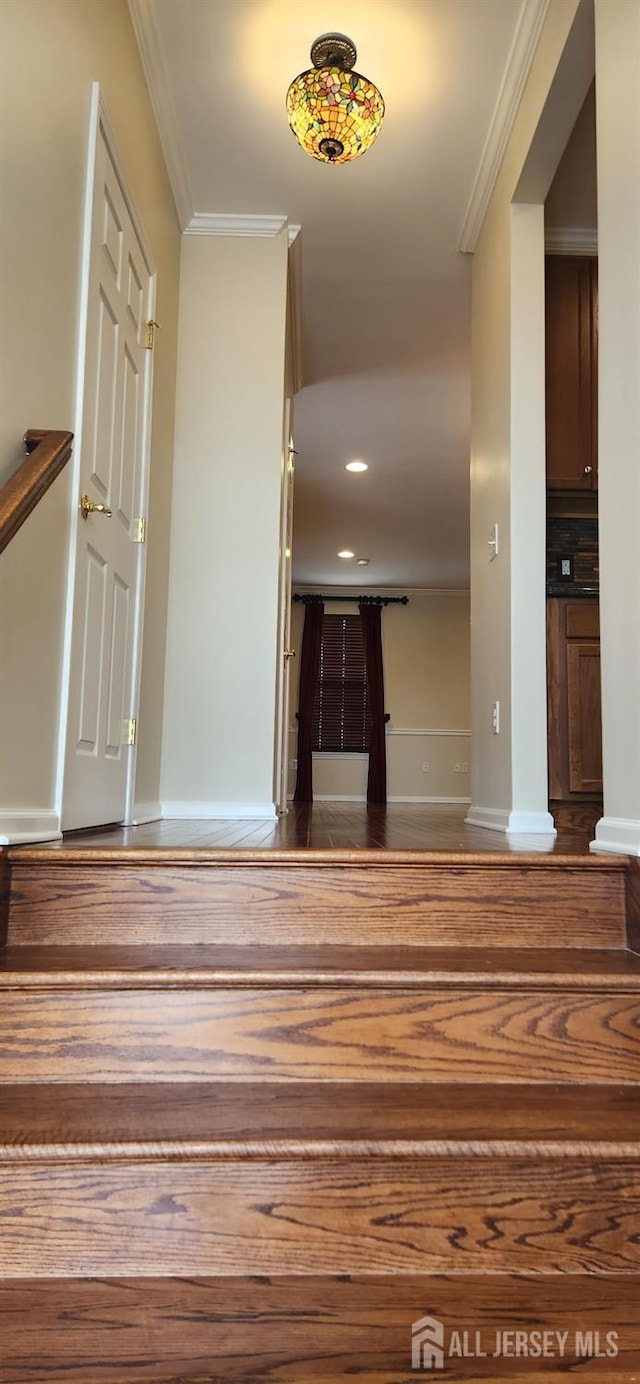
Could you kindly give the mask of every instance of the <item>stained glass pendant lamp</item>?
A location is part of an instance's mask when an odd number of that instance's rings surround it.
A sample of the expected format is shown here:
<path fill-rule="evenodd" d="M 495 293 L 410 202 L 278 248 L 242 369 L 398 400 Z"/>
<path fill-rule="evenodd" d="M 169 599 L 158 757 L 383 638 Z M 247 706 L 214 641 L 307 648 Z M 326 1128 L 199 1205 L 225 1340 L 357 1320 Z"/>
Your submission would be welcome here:
<path fill-rule="evenodd" d="M 289 123 L 295 137 L 302 148 L 314 158 L 327 163 L 338 164 L 350 161 L 360 156 L 374 143 L 380 129 L 385 109 L 381 93 L 370 80 L 353 70 L 357 55 L 355 45 L 347 36 L 329 32 L 317 38 L 312 46 L 310 55 L 314 66 L 296 77 L 289 87 L 286 100 Z"/>

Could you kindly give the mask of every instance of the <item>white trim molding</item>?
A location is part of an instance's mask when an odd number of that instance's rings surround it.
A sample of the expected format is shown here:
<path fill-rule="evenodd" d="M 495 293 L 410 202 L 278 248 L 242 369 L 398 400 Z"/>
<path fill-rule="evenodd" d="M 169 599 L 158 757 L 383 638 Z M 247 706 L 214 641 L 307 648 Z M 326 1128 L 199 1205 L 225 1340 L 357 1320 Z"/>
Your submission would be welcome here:
<path fill-rule="evenodd" d="M 194 203 L 187 168 L 187 163 L 178 120 L 154 15 L 154 0 L 128 0 L 129 11 L 138 47 L 167 169 L 181 230 L 189 224 L 194 212 Z"/>
<path fill-rule="evenodd" d="M 161 820 L 162 818 L 162 806 L 160 802 L 144 802 L 134 804 L 134 806 L 130 825 L 137 826 Z"/>
<path fill-rule="evenodd" d="M 548 812 L 510 811 L 507 831 L 509 835 L 519 834 L 556 837 L 556 831 L 553 816 Z"/>
<path fill-rule="evenodd" d="M 640 856 L 640 820 L 634 819 L 624 819 L 604 816 L 597 822 L 595 838 L 590 844 L 590 851 L 596 853 L 610 853 Z"/>
<path fill-rule="evenodd" d="M 302 228 L 298 225 L 290 225 L 286 215 L 266 215 L 202 212 L 194 211 L 184 229 L 184 235 L 202 235 L 269 238 L 277 236 L 286 228 L 290 247 L 295 242 Z"/>
<path fill-rule="evenodd" d="M 410 796 L 388 795 L 386 804 L 405 804 L 450 805 L 464 805 L 470 802 L 469 797 L 421 796 Z M 366 795 L 355 795 L 321 794 L 314 793 L 314 802 L 329 802 L 366 803 Z M 293 801 L 293 795 L 289 795 L 288 801 Z"/>
<path fill-rule="evenodd" d="M 471 802 L 468 796 L 436 796 L 438 795 L 427 796 L 388 795 L 387 802 L 391 804 L 463 805 L 467 805 Z"/>
<path fill-rule="evenodd" d="M 589 227 L 551 227 L 545 230 L 545 254 L 552 255 L 595 256 L 598 252 L 598 233 L 597 228 Z"/>
<path fill-rule="evenodd" d="M 44 842 L 62 839 L 59 813 L 52 810 L 24 809 L 0 811 L 0 847 L 14 845 Z"/>
<path fill-rule="evenodd" d="M 491 120 L 460 233 L 458 249 L 465 253 L 473 253 L 476 248 L 484 220 L 499 173 L 506 148 L 514 123 L 550 2 L 550 0 L 522 0 L 522 6 L 504 72 L 495 108 Z"/>
<path fill-rule="evenodd" d="M 540 837 L 548 837 L 552 841 L 556 835 L 553 817 L 547 812 L 522 812 L 472 805 L 465 819 L 466 824 L 502 832 L 508 835 L 522 835 Z"/>
<path fill-rule="evenodd" d="M 288 231 L 289 239 L 288 262 L 288 293 L 287 297 L 288 325 L 291 346 L 292 386 L 294 395 L 303 389 L 305 382 L 305 370 L 302 317 L 302 243 L 299 226 L 289 226 Z"/>
<path fill-rule="evenodd" d="M 235 802 L 201 801 L 163 801 L 162 806 L 162 820 L 212 820 L 216 819 L 231 820 L 249 819 L 260 820 L 275 820 L 277 814 L 274 802 Z"/>
<path fill-rule="evenodd" d="M 466 824 L 485 828 L 506 833 L 510 815 L 508 810 L 484 807 L 472 804 L 465 818 Z"/>
<path fill-rule="evenodd" d="M 471 733 L 469 729 L 426 729 L 420 728 L 416 729 L 398 728 L 387 726 L 386 731 L 386 735 L 403 736 L 416 736 L 469 737 Z"/>

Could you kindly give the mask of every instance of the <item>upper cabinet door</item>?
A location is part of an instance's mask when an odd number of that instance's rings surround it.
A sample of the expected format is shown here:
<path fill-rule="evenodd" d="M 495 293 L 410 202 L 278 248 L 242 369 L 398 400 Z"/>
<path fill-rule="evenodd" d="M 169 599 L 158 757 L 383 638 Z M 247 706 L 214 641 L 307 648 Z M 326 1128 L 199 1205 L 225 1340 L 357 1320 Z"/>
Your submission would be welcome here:
<path fill-rule="evenodd" d="M 547 484 L 550 489 L 589 490 L 597 488 L 597 262 L 588 258 L 552 256 L 546 259 L 546 448 Z"/>

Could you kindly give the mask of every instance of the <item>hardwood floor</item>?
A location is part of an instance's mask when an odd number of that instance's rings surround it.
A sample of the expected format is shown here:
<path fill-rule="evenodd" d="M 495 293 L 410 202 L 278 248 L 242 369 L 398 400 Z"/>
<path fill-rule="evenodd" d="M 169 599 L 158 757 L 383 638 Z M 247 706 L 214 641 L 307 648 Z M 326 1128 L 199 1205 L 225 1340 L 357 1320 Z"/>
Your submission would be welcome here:
<path fill-rule="evenodd" d="M 596 804 L 563 811 L 556 839 L 524 835 L 509 838 L 501 833 L 465 825 L 465 805 L 396 804 L 371 808 L 359 803 L 324 802 L 311 805 L 291 805 L 289 813 L 276 821 L 252 820 L 164 820 L 132 828 L 109 827 L 94 831 L 67 833 L 62 843 L 51 843 L 51 849 L 84 846 L 112 848 L 131 846 L 165 849 L 186 847 L 223 850 L 290 849 L 359 849 L 420 850 L 499 853 L 504 851 L 587 852 L 600 812 Z"/>

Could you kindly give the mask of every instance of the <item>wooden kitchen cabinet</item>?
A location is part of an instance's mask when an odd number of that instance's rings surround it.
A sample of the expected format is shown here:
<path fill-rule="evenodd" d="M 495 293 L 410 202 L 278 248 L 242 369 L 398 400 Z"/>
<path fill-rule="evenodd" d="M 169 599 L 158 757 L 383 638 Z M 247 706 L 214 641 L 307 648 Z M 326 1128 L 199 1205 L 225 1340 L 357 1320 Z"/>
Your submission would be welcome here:
<path fill-rule="evenodd" d="M 577 800 L 602 793 L 602 750 L 601 715 L 599 613 L 598 600 L 551 598 L 547 602 L 548 757 L 549 763 L 549 796 L 551 800 Z"/>
<path fill-rule="evenodd" d="M 597 446 L 598 348 L 598 292 L 597 259 L 589 257 L 549 256 L 545 260 L 546 442 L 547 487 L 552 490 L 580 491 L 597 489 L 598 457 Z"/>

